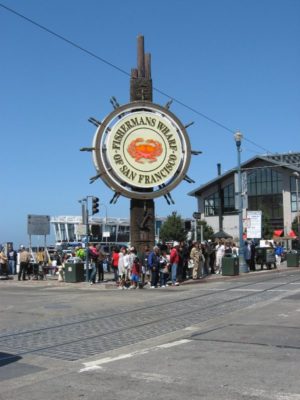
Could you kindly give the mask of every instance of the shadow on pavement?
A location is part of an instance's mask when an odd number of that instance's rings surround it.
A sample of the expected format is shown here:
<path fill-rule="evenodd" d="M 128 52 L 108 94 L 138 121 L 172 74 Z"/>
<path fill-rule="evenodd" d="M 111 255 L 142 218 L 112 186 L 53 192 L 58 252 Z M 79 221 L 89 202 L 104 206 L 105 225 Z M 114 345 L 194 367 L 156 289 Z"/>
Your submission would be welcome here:
<path fill-rule="evenodd" d="M 13 354 L 8 353 L 0 352 L 0 367 L 4 366 L 11 363 L 19 361 L 23 357 L 17 356 Z"/>

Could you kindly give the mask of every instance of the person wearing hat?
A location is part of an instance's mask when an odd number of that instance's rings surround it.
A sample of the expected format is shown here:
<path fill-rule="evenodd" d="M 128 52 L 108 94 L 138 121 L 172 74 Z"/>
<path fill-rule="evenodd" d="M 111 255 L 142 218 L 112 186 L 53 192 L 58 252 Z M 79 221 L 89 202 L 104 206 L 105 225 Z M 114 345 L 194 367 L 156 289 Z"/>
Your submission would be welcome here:
<path fill-rule="evenodd" d="M 171 270 L 171 275 L 172 285 L 174 286 L 178 286 L 179 284 L 177 281 L 177 268 L 180 260 L 179 251 L 179 242 L 175 241 L 174 240 L 173 247 L 171 250 L 170 256 Z"/>
<path fill-rule="evenodd" d="M 18 274 L 18 278 L 19 282 L 21 279 L 21 275 L 23 280 L 27 280 L 25 277 L 28 270 L 30 259 L 30 254 L 25 248 L 22 244 L 20 247 L 20 254 L 19 258 L 20 262 L 20 269 Z"/>

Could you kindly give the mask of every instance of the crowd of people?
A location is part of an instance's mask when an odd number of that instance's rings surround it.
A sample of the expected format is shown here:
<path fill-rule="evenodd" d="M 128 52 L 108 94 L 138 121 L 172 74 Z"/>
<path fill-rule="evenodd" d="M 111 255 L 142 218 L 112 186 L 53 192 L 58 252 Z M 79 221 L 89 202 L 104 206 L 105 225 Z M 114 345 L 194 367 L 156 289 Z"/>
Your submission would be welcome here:
<path fill-rule="evenodd" d="M 203 278 L 210 274 L 222 274 L 222 263 L 223 257 L 230 256 L 235 257 L 239 257 L 239 249 L 233 241 L 220 239 L 215 242 L 210 240 L 201 242 L 197 241 L 189 242 L 181 242 L 163 243 L 156 245 L 151 249 L 147 246 L 142 253 L 138 254 L 136 249 L 132 247 L 127 248 L 124 246 L 113 248 L 112 252 L 109 258 L 110 269 L 114 276 L 114 280 L 120 289 L 134 289 L 148 285 L 153 289 L 158 287 L 165 288 L 167 285 L 178 286 L 184 281 L 188 279 L 198 280 Z M 91 245 L 89 248 L 89 256 L 92 261 L 91 264 L 90 283 L 94 285 L 97 272 L 98 270 L 98 282 L 103 280 L 103 264 L 105 259 L 108 263 L 107 255 L 101 252 L 101 248 L 96 246 Z M 243 252 L 244 258 L 250 271 L 256 271 L 256 247 L 253 241 L 248 240 L 244 243 Z M 283 248 L 279 243 L 275 243 L 274 252 L 276 259 L 276 263 L 275 267 L 280 265 L 283 252 Z"/>
<path fill-rule="evenodd" d="M 169 285 L 178 286 L 184 281 L 188 279 L 198 280 L 210 274 L 222 274 L 222 263 L 223 257 L 230 256 L 235 257 L 239 257 L 239 249 L 234 242 L 227 240 L 219 240 L 215 242 L 210 240 L 202 242 L 194 241 L 189 243 L 176 241 L 167 244 L 163 243 L 155 246 L 151 249 L 146 246 L 143 252 L 138 254 L 134 247 L 125 248 L 125 246 L 113 248 L 110 258 L 110 268 L 114 276 L 114 280 L 120 289 L 134 289 L 148 285 L 151 289 L 160 287 L 164 288 Z M 251 272 L 256 269 L 255 250 L 255 244 L 251 241 L 246 241 L 244 245 L 244 258 Z M 91 284 L 96 283 L 93 279 L 97 271 L 103 271 L 103 255 L 97 261 L 97 255 L 95 255 L 90 281 Z M 279 254 L 282 254 L 282 248 L 278 243 L 274 250 L 278 258 L 277 266 L 281 262 Z M 95 252 L 95 249 L 89 248 L 90 255 Z"/>
<path fill-rule="evenodd" d="M 164 288 L 168 285 L 177 286 L 187 279 L 198 280 L 210 274 L 222 274 L 222 258 L 228 256 L 239 257 L 239 249 L 233 241 L 221 239 L 215 242 L 210 240 L 204 241 L 162 243 L 151 248 L 145 247 L 139 255 L 134 247 L 113 247 L 111 254 L 107 254 L 100 245 L 90 244 L 87 249 L 79 246 L 71 252 L 54 252 L 51 257 L 51 266 L 59 276 L 59 280 L 64 281 L 64 264 L 70 261 L 70 257 L 75 257 L 84 263 L 88 256 L 88 281 L 92 285 L 98 282 L 104 282 L 104 272 L 112 272 L 116 285 L 121 289 L 134 289 L 143 287 L 148 284 L 150 288 Z M 10 244 L 4 253 L 4 248 L 0 244 L 0 274 L 6 273 L 10 275 L 17 275 L 18 280 L 39 279 L 39 271 L 43 271 L 49 261 L 44 250 L 38 251 L 34 255 L 22 245 L 17 253 Z M 245 260 L 251 272 L 256 270 L 256 247 L 252 241 L 246 241 L 243 248 Z M 274 252 L 277 267 L 280 266 L 283 249 L 279 243 L 275 243 Z M 34 269 L 32 264 L 36 265 Z"/>

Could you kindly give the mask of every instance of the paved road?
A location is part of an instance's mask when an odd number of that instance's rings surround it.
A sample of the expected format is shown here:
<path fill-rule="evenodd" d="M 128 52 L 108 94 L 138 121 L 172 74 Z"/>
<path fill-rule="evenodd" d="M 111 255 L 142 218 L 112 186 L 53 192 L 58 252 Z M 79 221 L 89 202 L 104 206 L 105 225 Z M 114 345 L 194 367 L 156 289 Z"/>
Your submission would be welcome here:
<path fill-rule="evenodd" d="M 298 375 L 300 356 L 299 316 L 300 310 L 300 269 L 286 268 L 280 271 L 259 272 L 230 278 L 220 277 L 203 282 L 164 289 L 124 291 L 111 288 L 102 284 L 91 287 L 86 284 L 60 284 L 52 281 L 0 282 L 0 365 L 1 399 L 94 399 L 149 399 L 153 397 L 168 399 L 251 399 L 300 400 L 300 387 Z"/>

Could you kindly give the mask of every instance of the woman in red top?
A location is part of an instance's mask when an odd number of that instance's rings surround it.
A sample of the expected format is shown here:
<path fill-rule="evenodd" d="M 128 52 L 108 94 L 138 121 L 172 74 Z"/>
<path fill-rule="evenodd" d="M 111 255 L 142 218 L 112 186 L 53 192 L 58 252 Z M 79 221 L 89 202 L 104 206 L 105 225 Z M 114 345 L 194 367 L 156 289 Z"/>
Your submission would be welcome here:
<path fill-rule="evenodd" d="M 177 286 L 180 284 L 177 281 L 177 269 L 179 261 L 179 244 L 176 240 L 173 244 L 173 247 L 170 254 L 171 272 L 172 285 Z"/>
<path fill-rule="evenodd" d="M 118 279 L 118 270 L 119 254 L 119 250 L 118 248 L 114 248 L 112 254 L 111 261 L 111 265 L 113 269 L 114 275 L 114 279 L 117 283 Z"/>

